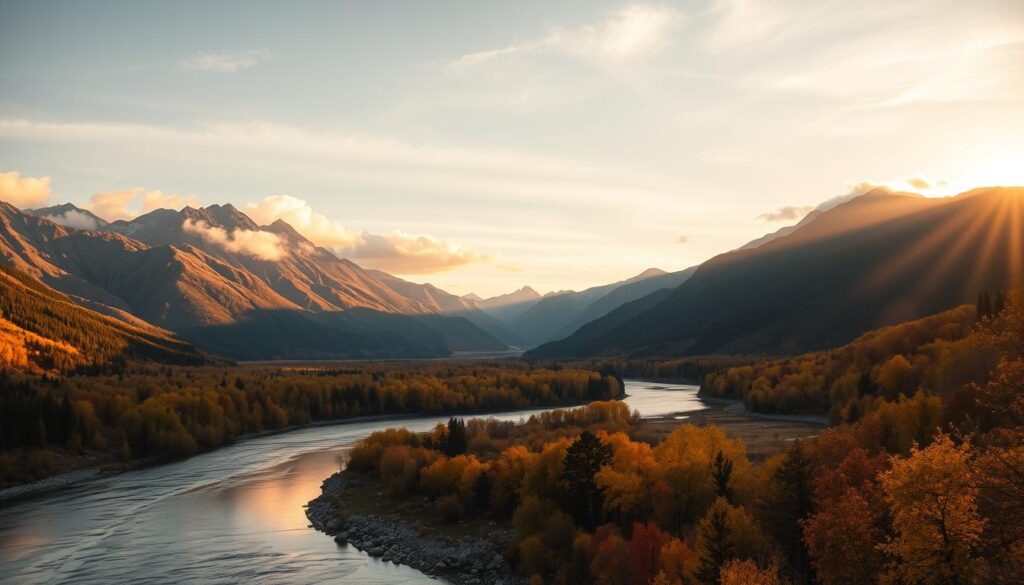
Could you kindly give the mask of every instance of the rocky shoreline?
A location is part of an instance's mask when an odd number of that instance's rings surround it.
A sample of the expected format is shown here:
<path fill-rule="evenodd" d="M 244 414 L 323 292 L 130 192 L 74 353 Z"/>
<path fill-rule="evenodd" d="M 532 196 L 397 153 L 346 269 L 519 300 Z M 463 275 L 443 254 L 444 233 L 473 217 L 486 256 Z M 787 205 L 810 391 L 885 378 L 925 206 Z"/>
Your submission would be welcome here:
<path fill-rule="evenodd" d="M 346 510 L 343 499 L 339 497 L 345 489 L 359 487 L 359 480 L 346 478 L 339 472 L 324 481 L 321 487 L 322 494 L 307 504 L 306 515 L 314 528 L 332 536 L 338 544 L 351 546 L 381 560 L 405 565 L 457 585 L 524 585 L 527 581 L 516 574 L 505 559 L 499 546 L 490 540 L 482 537 L 465 537 L 454 539 L 439 535 L 426 535 L 405 521 L 388 515 L 355 514 Z"/>

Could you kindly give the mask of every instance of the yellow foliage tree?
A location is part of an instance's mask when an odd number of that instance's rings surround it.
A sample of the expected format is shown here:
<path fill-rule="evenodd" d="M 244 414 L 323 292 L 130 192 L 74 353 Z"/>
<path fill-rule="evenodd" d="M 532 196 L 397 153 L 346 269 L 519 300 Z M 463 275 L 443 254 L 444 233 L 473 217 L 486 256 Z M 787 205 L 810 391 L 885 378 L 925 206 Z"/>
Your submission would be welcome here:
<path fill-rule="evenodd" d="M 923 585 L 956 585 L 983 581 L 986 561 L 978 555 L 984 523 L 978 512 L 977 493 L 970 471 L 971 448 L 966 444 L 958 446 L 946 435 L 940 435 L 928 448 L 914 448 L 908 457 L 894 457 L 890 470 L 882 474 L 881 482 L 891 509 L 893 526 L 896 536 L 883 548 L 899 560 L 890 567 L 890 576 L 899 582 Z"/>

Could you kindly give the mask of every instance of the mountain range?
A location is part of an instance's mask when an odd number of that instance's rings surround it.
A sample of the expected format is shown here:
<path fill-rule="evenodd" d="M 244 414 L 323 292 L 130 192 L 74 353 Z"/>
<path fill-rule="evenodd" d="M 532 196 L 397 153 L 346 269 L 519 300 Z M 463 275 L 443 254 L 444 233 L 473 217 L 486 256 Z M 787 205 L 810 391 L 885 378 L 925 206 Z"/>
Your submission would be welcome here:
<path fill-rule="evenodd" d="M 818 213 L 795 227 L 755 245 L 717 256 L 701 265 L 688 280 L 670 291 L 659 291 L 621 306 L 575 331 L 570 337 L 542 345 L 526 354 L 529 359 L 614 355 L 665 356 L 747 354 L 779 355 L 838 346 L 869 330 L 937 313 L 974 300 L 981 291 L 1003 290 L 1024 285 L 1024 188 L 987 188 L 939 199 L 879 190 Z"/>
<path fill-rule="evenodd" d="M 110 222 L 69 204 L 23 212 L 0 201 L 0 256 L 5 267 L 68 301 L 134 329 L 238 359 L 418 358 L 533 347 L 526 357 L 538 359 L 598 356 L 781 355 L 841 345 L 867 330 L 936 313 L 972 300 L 978 293 L 1024 285 L 1024 196 L 1021 188 L 989 188 L 937 200 L 883 189 L 813 211 L 803 220 L 687 270 L 672 272 L 650 269 L 628 279 L 579 291 L 559 291 L 541 295 L 529 286 L 488 300 L 475 295 L 456 296 L 429 284 L 416 284 L 378 270 L 366 269 L 315 244 L 282 220 L 262 226 L 231 205 L 156 210 L 131 220 Z"/>
<path fill-rule="evenodd" d="M 536 346 L 549 341 L 565 338 L 587 323 L 605 315 L 617 307 L 661 289 L 674 288 L 684 282 L 694 272 L 695 268 L 669 273 L 653 267 L 629 279 L 578 291 L 557 291 L 542 296 L 530 287 L 525 287 L 512 293 L 488 299 L 479 299 L 474 301 L 477 307 L 503 323 L 523 340 L 526 346 Z"/>
<path fill-rule="evenodd" d="M 5 203 L 0 203 L 0 252 L 6 264 L 35 277 L 83 305 L 129 322 L 145 323 L 176 332 L 180 337 L 231 357 L 246 359 L 419 357 L 448 356 L 454 351 L 499 351 L 509 346 L 471 321 L 492 324 L 492 319 L 464 300 L 428 285 L 419 285 L 361 267 L 313 244 L 282 220 L 262 227 L 231 205 L 153 211 L 130 221 L 103 222 L 95 217 L 95 230 L 60 225 L 71 217 L 74 224 L 82 226 L 88 212 L 66 205 L 24 213 Z"/>

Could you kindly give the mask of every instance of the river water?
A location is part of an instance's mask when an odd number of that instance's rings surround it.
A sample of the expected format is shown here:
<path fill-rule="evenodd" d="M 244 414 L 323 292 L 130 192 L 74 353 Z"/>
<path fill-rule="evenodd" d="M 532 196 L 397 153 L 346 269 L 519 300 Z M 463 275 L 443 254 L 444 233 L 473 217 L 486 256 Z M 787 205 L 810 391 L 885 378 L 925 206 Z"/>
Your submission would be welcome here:
<path fill-rule="evenodd" d="M 319 494 L 321 481 L 337 470 L 336 457 L 356 441 L 374 431 L 391 426 L 403 426 L 417 431 L 429 429 L 448 417 L 419 417 L 397 420 L 363 421 L 316 427 L 251 439 L 182 461 L 96 479 L 32 499 L 0 505 L 0 583 L 287 583 L 414 584 L 438 582 L 414 569 L 374 559 L 350 547 L 336 545 L 332 539 L 308 527 L 303 506 Z M 627 381 L 625 402 L 645 416 L 694 411 L 705 407 L 696 396 L 697 387 Z M 489 415 L 506 421 L 528 416 L 532 411 L 516 411 Z"/>

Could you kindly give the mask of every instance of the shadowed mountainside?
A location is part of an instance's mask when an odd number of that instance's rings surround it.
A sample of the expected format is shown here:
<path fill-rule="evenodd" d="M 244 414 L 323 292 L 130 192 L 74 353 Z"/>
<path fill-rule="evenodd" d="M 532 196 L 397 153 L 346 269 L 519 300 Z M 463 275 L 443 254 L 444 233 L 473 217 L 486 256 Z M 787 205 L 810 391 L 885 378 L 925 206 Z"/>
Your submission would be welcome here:
<path fill-rule="evenodd" d="M 1009 289 L 1021 285 L 1024 266 L 1024 190 L 1017 188 L 979 189 L 943 200 L 887 193 L 868 194 L 826 211 L 801 228 L 758 247 L 720 255 L 700 266 L 692 278 L 663 297 L 619 309 L 583 327 L 569 338 L 541 346 L 527 355 L 532 358 L 608 355 L 658 356 L 728 354 L 788 354 L 840 345 L 869 330 L 937 313 L 973 300 L 980 291 Z"/>

